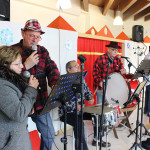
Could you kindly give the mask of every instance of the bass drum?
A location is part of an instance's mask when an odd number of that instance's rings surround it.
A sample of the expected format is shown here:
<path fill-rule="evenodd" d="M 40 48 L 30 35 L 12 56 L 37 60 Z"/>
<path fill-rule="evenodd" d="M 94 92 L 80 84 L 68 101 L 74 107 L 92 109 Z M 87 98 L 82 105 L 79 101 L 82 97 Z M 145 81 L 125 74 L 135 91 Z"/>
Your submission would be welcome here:
<path fill-rule="evenodd" d="M 121 74 L 115 72 L 111 74 L 110 73 L 109 78 L 107 83 L 106 92 L 106 100 L 107 100 L 109 105 L 111 106 L 115 106 L 118 105 L 122 108 L 125 106 L 123 105 L 126 101 L 127 102 L 129 95 L 129 89 L 127 84 L 124 78 Z"/>
<path fill-rule="evenodd" d="M 131 96 L 139 84 L 140 83 L 138 79 L 132 78 L 133 74 L 126 74 L 122 75 L 116 72 L 109 75 L 110 79 L 108 79 L 107 87 L 106 92 L 106 99 L 108 102 L 110 106 L 114 108 L 114 107 L 119 106 L 122 108 L 124 108 L 124 105 L 122 104 L 125 104 Z M 133 107 L 137 105 L 137 101 L 136 99 L 134 100 L 125 107 Z"/>

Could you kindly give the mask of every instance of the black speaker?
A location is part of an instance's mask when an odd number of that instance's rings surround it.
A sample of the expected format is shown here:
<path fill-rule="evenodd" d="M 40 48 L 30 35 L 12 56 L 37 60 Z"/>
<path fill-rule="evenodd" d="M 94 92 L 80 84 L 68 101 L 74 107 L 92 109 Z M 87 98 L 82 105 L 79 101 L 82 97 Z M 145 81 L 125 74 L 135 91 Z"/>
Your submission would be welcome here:
<path fill-rule="evenodd" d="M 132 28 L 132 40 L 138 42 L 143 42 L 143 29 L 144 31 L 143 26 L 139 25 L 134 25 Z"/>
<path fill-rule="evenodd" d="M 10 0 L 0 0 L 0 21 L 10 21 Z"/>

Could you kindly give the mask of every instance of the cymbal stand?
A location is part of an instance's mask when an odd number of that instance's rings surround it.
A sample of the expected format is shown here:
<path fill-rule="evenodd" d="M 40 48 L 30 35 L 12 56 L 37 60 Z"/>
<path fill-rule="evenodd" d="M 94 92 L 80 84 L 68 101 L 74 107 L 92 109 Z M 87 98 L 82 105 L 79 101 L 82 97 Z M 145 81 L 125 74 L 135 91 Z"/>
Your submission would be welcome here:
<path fill-rule="evenodd" d="M 135 94 L 135 97 L 138 103 L 137 114 L 136 129 L 135 127 L 136 133 L 135 142 L 134 143 L 130 149 L 128 150 L 132 150 L 135 146 L 135 150 L 137 150 L 137 146 L 138 147 L 141 149 L 142 149 L 141 144 L 138 144 L 138 135 L 139 121 L 139 117 L 140 103 L 140 99 L 137 94 L 136 96 Z M 134 131 L 133 130 L 133 132 L 134 132 Z"/>

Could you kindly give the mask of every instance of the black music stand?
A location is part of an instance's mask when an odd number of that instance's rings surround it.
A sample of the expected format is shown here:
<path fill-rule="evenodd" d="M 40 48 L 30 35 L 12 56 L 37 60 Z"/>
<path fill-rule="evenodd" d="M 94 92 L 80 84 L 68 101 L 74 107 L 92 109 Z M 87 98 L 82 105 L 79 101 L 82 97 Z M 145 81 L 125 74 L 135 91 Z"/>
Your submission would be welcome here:
<path fill-rule="evenodd" d="M 39 114 L 40 115 L 42 115 L 57 107 L 60 107 L 58 106 L 63 105 L 64 111 L 65 120 L 64 123 L 64 136 L 65 137 L 61 138 L 61 142 L 64 143 L 64 149 L 66 150 L 67 148 L 67 142 L 66 129 L 67 115 L 66 106 L 66 102 L 67 102 L 75 98 L 73 89 L 72 88 L 73 85 L 75 84 L 79 84 L 81 81 L 81 72 L 76 72 L 78 73 L 71 73 L 63 75 L 61 75 L 54 86 L 54 87 L 51 92 L 45 104 L 43 109 L 42 110 Z M 88 71 L 84 71 L 83 74 L 84 78 L 86 76 L 87 72 Z"/>
<path fill-rule="evenodd" d="M 150 60 L 147 59 L 147 60 L 142 60 L 138 67 L 136 70 L 133 76 L 132 76 L 132 78 L 143 77 L 146 78 L 145 76 L 148 76 L 150 74 Z M 144 76 L 143 76 L 144 75 Z"/>
<path fill-rule="evenodd" d="M 135 133 L 136 130 L 136 135 L 134 144 L 132 146 L 129 150 L 132 150 L 135 146 L 135 150 L 137 150 L 137 148 L 138 146 L 141 150 L 142 149 L 141 144 L 141 139 L 140 137 L 140 142 L 138 145 L 138 132 L 139 126 L 142 127 L 142 125 L 145 129 L 146 130 L 147 130 L 143 124 L 142 121 L 143 123 L 142 117 L 141 120 L 142 120 L 140 124 L 139 120 L 139 116 L 140 104 L 141 99 L 140 101 L 139 95 L 147 82 L 147 80 L 145 80 L 139 84 L 136 89 L 132 96 L 131 95 L 130 102 L 132 102 L 135 98 L 137 100 L 138 106 L 137 111 L 137 115 L 136 128 L 132 131 L 131 131 L 129 136 L 128 137 L 132 134 Z M 141 114 L 143 114 L 143 107 L 141 110 Z"/>
<path fill-rule="evenodd" d="M 142 131 L 142 127 L 144 127 L 147 134 L 150 135 L 150 134 L 146 128 L 143 123 L 143 107 L 144 103 L 143 105 L 144 97 L 144 87 L 148 80 L 146 76 L 148 76 L 150 72 L 150 60 L 143 60 L 140 64 L 138 68 L 136 69 L 135 73 L 132 78 L 143 77 L 143 82 L 142 82 L 138 85 L 136 89 L 130 98 L 124 105 L 125 107 L 135 99 L 137 100 L 138 106 L 137 111 L 137 115 L 136 128 L 132 131 L 131 132 L 129 136 L 128 137 L 134 132 L 136 131 L 136 136 L 135 141 L 131 148 L 129 149 L 132 150 L 135 146 L 135 150 L 137 150 L 137 146 L 138 147 L 141 149 L 142 149 L 141 145 Z M 142 107 L 140 108 L 139 104 L 141 100 L 140 101 L 139 94 L 140 94 L 143 89 L 142 105 Z M 137 141 L 138 143 L 138 128 L 140 125 L 140 142 L 138 145 Z M 141 123 L 139 123 L 139 109 L 141 109 L 141 118 Z"/>

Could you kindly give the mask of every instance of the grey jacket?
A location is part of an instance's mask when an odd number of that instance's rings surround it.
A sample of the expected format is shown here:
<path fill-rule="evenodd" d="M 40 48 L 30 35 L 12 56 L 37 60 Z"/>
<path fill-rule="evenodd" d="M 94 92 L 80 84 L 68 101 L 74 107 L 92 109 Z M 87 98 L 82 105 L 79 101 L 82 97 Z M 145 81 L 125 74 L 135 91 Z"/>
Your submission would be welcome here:
<path fill-rule="evenodd" d="M 37 94 L 37 90 L 32 87 L 29 86 L 25 89 L 24 94 L 13 84 L 10 82 L 1 78 L 0 79 L 0 150 L 32 150 L 32 148 L 27 127 L 27 121 L 28 115 L 36 99 Z"/>

